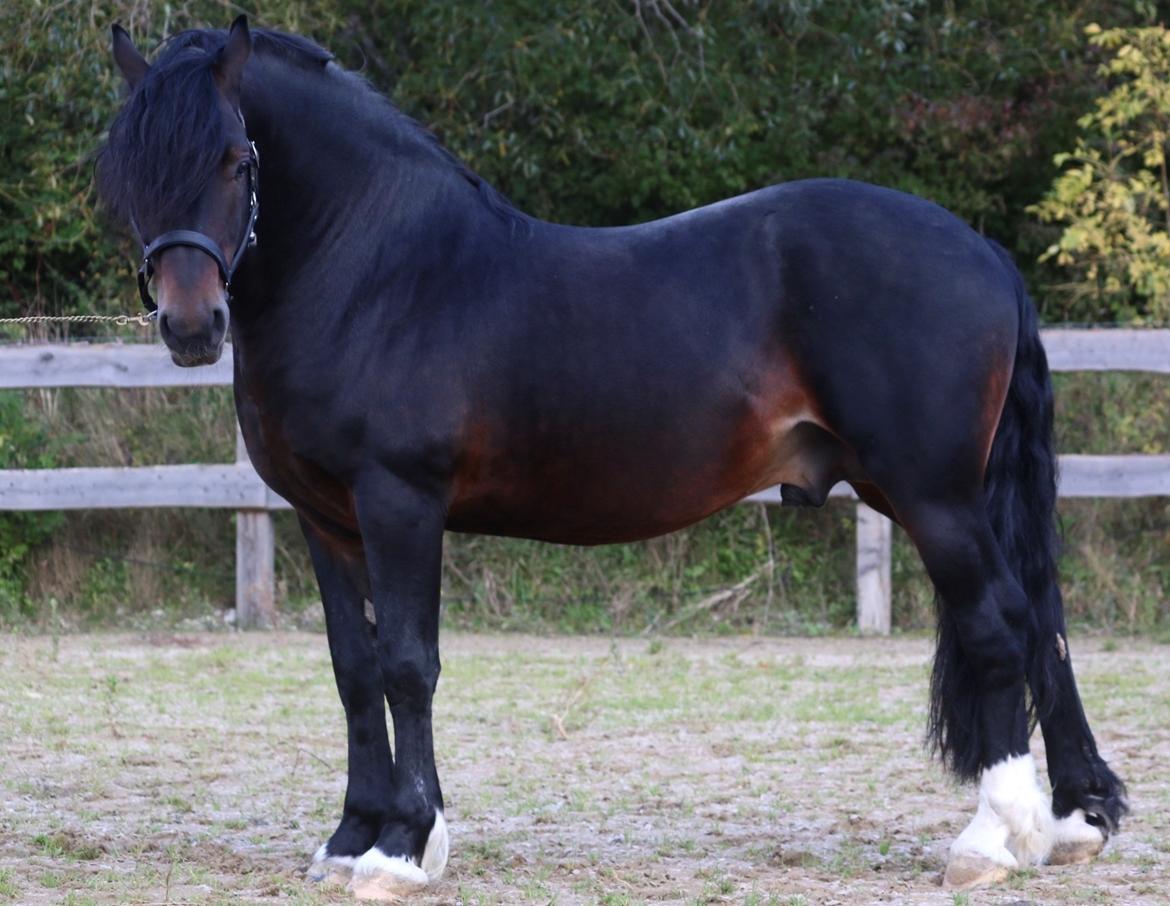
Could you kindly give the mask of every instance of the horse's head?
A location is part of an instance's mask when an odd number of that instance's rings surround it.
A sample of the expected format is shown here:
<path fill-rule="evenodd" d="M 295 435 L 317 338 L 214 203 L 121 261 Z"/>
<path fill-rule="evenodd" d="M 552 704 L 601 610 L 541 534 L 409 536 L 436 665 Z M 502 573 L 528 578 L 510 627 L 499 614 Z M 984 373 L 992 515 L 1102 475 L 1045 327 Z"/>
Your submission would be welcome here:
<path fill-rule="evenodd" d="M 113 122 L 98 166 L 101 192 L 109 208 L 132 223 L 144 247 L 139 282 L 144 305 L 152 307 L 151 281 L 157 298 L 159 331 L 177 365 L 188 366 L 215 363 L 221 354 L 228 325 L 228 284 L 250 241 L 256 214 L 257 161 L 239 110 L 243 69 L 251 51 L 251 38 L 245 16 L 238 17 L 224 40 L 220 32 L 215 44 L 180 34 L 151 66 L 119 25 L 113 28 L 113 57 L 130 88 L 126 103 Z"/>

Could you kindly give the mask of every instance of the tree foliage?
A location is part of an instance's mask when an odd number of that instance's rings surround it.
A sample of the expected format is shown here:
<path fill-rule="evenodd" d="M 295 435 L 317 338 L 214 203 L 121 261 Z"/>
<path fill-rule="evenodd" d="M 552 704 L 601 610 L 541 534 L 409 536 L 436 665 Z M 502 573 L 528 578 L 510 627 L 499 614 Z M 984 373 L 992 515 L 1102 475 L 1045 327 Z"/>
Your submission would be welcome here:
<path fill-rule="evenodd" d="M 1112 89 L 1095 101 L 1092 110 L 1077 121 L 1081 131 L 1074 150 L 1055 155 L 1055 163 L 1066 168 L 1034 210 L 1042 220 L 1065 225 L 1060 238 L 1045 254 L 1074 273 L 1073 290 L 1099 313 L 1097 317 L 1130 321 L 1170 319 L 1170 183 L 1166 158 L 1170 132 L 1170 31 L 1163 27 L 1101 29 L 1093 24 L 1086 29 L 1091 44 L 1113 54 L 1099 69 L 1113 84 Z"/>
<path fill-rule="evenodd" d="M 1035 260 L 1060 237 L 1060 227 L 1026 212 L 1051 186 L 1053 154 L 1076 145 L 1078 113 L 1127 73 L 1098 71 L 1104 44 L 1084 48 L 1083 29 L 1094 20 L 1127 30 L 1151 23 L 1158 9 L 1148 0 L 969 0 L 417 0 L 104 0 L 3 0 L 0 4 L 0 316 L 34 313 L 124 312 L 137 306 L 133 274 L 137 251 L 121 226 L 105 223 L 92 194 L 92 156 L 122 94 L 109 54 L 109 25 L 121 20 L 145 51 L 184 27 L 225 26 L 242 10 L 259 26 L 297 32 L 318 40 L 439 135 L 458 154 L 533 215 L 602 226 L 650 219 L 782 180 L 828 175 L 850 177 L 905 189 L 941 203 L 1013 250 L 1047 319 L 1099 320 L 1152 315 L 1152 298 L 1125 287 L 1156 286 L 1153 271 L 1098 270 L 1117 279 L 1114 296 L 1068 281 L 1055 255 L 1041 265 Z M 823 623 L 845 622 L 851 572 L 824 568 L 823 551 L 848 536 L 847 519 L 802 520 L 788 512 L 770 512 L 762 534 L 751 510 L 736 510 L 662 541 L 587 555 L 513 542 L 453 538 L 447 560 L 461 569 L 454 591 L 467 597 L 466 617 L 491 613 L 510 626 L 509 596 L 522 626 L 579 608 L 573 627 L 592 625 L 597 612 L 583 604 L 591 586 L 602 600 L 627 599 L 614 589 L 626 582 L 650 608 L 715 585 L 738 582 L 779 549 L 775 586 L 786 610 Z M 20 405 L 0 399 L 0 465 L 51 465 L 63 454 L 45 440 L 71 430 L 86 436 L 83 463 L 106 447 L 136 461 L 216 459 L 205 446 L 216 420 L 229 415 L 226 400 L 166 401 L 167 418 L 138 401 L 87 403 L 63 423 L 37 410 L 46 395 L 29 394 Z M 199 580 L 230 547 L 230 527 L 216 514 L 157 515 L 111 512 L 64 516 L 54 539 L 101 537 L 105 549 L 159 552 L 157 560 L 198 563 L 208 568 L 182 573 L 182 587 L 230 601 L 231 575 Z M 45 594 L 78 597 L 77 584 L 29 550 L 51 524 L 42 517 L 7 516 L 0 523 L 0 601 L 26 601 L 25 577 Z M 1139 197 L 1153 235 L 1166 208 L 1146 181 Z M 309 566 L 281 549 L 283 568 L 310 595 Z M 1141 151 L 1118 165 L 1128 175 L 1153 167 Z M 140 605 L 152 609 L 161 595 L 142 592 Z M 1109 570 L 1092 591 L 1122 570 Z"/>
<path fill-rule="evenodd" d="M 368 76 L 531 213 L 566 221 L 611 225 L 656 217 L 782 180 L 819 175 L 846 176 L 906 189 L 937 201 L 1013 248 L 1027 266 L 1052 240 L 1024 211 L 1048 188 L 1051 155 L 1074 142 L 1074 111 L 1086 109 L 1101 79 L 1080 51 L 1080 33 L 1090 19 L 1135 27 L 1155 15 L 1148 0 L 1058 0 L 1036 5 L 1006 0 L 760 0 L 726 4 L 703 0 L 465 0 L 256 0 L 247 10 L 258 25 L 310 34 Z M 121 20 L 145 49 L 185 26 L 226 25 L 240 8 L 228 0 L 57 0 L 10 0 L 0 10 L 0 314 L 123 310 L 133 305 L 132 245 L 100 219 L 92 192 L 92 153 L 120 98 L 121 87 L 109 59 L 109 24 Z M 1045 290 L 1053 271 L 1032 273 L 1042 305 L 1061 316 L 1083 315 L 1079 303 Z"/>
<path fill-rule="evenodd" d="M 165 36 L 186 27 L 225 26 L 239 9 L 227 0 L 192 0 L 179 4 L 130 0 L 7 0 L 0 4 L 0 316 L 40 313 L 82 313 L 123 311 L 135 305 L 131 263 L 138 252 L 126 239 L 124 225 L 109 224 L 100 214 L 92 187 L 94 153 L 122 95 L 123 86 L 110 58 L 110 25 L 119 21 L 129 28 L 142 49 L 154 48 Z M 270 27 L 292 30 L 329 30 L 328 4 L 301 0 L 276 0 L 267 4 L 261 19 Z"/>

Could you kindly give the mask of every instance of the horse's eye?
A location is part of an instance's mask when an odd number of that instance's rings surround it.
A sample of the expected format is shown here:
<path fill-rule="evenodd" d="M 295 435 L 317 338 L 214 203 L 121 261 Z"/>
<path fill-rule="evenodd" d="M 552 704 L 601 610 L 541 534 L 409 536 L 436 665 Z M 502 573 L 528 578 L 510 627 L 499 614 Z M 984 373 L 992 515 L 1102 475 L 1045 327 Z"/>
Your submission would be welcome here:
<path fill-rule="evenodd" d="M 251 163 L 247 160 L 244 160 L 239 163 L 235 172 L 234 179 L 239 180 L 243 178 L 248 172 Z"/>

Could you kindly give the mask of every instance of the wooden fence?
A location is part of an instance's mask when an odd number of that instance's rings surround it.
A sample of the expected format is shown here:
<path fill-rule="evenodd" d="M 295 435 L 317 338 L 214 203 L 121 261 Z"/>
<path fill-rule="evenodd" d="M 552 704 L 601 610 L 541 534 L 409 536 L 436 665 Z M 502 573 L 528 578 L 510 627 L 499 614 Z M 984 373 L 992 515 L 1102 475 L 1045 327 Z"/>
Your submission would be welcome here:
<path fill-rule="evenodd" d="M 237 613 L 240 626 L 269 626 L 275 617 L 272 511 L 289 508 L 289 504 L 266 487 L 257 475 L 238 441 L 235 463 L 37 470 L 0 470 L 0 510 L 51 510 L 156 507 L 209 507 L 237 511 Z M 161 346 L 153 344 L 74 345 L 19 346 L 0 348 L 0 389 L 82 387 L 108 388 L 230 386 L 232 379 L 230 348 L 217 365 L 193 369 L 178 369 Z M 1138 371 L 1170 374 L 1170 330 L 1121 330 L 1049 329 L 1042 334 L 1053 371 Z M 1129 455 L 1095 456 L 1068 454 L 1060 457 L 1060 495 L 1066 497 L 1121 497 L 1170 496 L 1170 455 Z M 859 502 L 856 557 L 859 630 L 887 634 L 890 626 L 892 524 Z M 778 487 L 747 498 L 744 502 L 779 504 Z M 846 485 L 837 485 L 832 496 L 852 496 Z"/>

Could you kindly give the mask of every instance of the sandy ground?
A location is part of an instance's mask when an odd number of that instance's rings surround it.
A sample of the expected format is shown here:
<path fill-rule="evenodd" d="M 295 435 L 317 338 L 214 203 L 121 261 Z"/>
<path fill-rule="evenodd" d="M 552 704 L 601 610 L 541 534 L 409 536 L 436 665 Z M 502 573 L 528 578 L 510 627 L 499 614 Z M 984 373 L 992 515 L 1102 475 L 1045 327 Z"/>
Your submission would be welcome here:
<path fill-rule="evenodd" d="M 973 812 L 974 792 L 949 784 L 921 748 L 929 648 L 924 640 L 796 639 L 622 640 L 447 635 L 435 714 L 438 757 L 454 847 L 447 875 L 419 904 L 865 904 L 1170 904 L 1170 647 L 1124 640 L 1073 641 L 1082 688 L 1103 751 L 1129 783 L 1134 814 L 1095 865 L 1022 871 L 998 888 L 955 895 L 937 886 L 947 846 Z M 344 786 L 344 732 L 323 637 L 309 634 L 0 638 L 0 903 L 347 903 L 349 895 L 305 881 L 306 860 L 334 827 Z"/>

